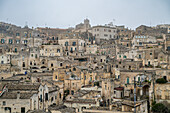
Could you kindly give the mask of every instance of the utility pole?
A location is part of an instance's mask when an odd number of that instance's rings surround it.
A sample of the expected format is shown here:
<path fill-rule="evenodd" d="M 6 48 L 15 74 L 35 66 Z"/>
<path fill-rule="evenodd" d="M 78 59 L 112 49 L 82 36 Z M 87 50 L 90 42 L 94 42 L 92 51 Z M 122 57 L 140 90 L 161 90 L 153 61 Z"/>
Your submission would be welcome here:
<path fill-rule="evenodd" d="M 136 85 L 135 76 L 134 79 L 134 113 L 136 113 Z"/>
<path fill-rule="evenodd" d="M 153 88 L 153 101 L 155 101 L 155 75 L 156 77 L 155 71 L 152 75 Z"/>

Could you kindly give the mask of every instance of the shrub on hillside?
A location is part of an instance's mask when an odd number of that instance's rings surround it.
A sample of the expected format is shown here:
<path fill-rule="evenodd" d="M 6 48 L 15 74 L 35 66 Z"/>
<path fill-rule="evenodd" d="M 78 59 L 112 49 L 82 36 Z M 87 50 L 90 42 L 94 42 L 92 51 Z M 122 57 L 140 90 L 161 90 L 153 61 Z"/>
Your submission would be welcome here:
<path fill-rule="evenodd" d="M 163 78 L 158 78 L 156 81 L 156 83 L 158 83 L 162 84 L 167 82 L 168 81 Z"/>

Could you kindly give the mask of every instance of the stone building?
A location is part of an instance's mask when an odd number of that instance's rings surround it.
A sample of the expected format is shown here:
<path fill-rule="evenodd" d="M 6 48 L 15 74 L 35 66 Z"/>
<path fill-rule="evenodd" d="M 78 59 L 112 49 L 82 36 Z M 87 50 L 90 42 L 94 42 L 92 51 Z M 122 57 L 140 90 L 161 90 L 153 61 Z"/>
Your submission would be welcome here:
<path fill-rule="evenodd" d="M 170 65 L 170 54 L 164 51 L 161 51 L 158 56 L 158 65 L 161 66 L 163 67 L 161 68 L 168 68 L 169 69 L 170 68 L 169 63 Z"/>
<path fill-rule="evenodd" d="M 90 22 L 89 19 L 84 19 L 84 23 L 81 23 L 75 26 L 75 30 L 73 31 L 78 32 L 85 32 L 91 28 Z"/>
<path fill-rule="evenodd" d="M 48 88 L 45 84 L 45 86 L 40 85 L 28 84 L 8 84 L 4 85 L 1 85 L 1 93 L 0 100 L 2 104 L 1 105 L 1 109 L 4 109 L 11 112 L 19 112 L 24 113 L 28 111 L 29 110 L 43 109 L 47 109 L 48 105 L 50 105 L 57 102 L 56 101 L 57 97 L 54 96 L 57 95 L 57 91 L 59 91 L 55 88 Z"/>
<path fill-rule="evenodd" d="M 79 52 L 83 52 L 82 53 L 85 51 L 85 47 L 86 45 L 84 40 L 82 39 L 76 38 L 75 36 L 72 38 L 61 39 L 58 41 L 59 45 L 63 46 L 63 49 L 66 56 L 77 56 Z"/>
<path fill-rule="evenodd" d="M 170 103 L 170 84 L 169 83 L 161 84 L 157 84 L 159 83 L 155 84 L 154 91 L 155 89 L 154 93 L 155 91 L 155 99 L 157 102 L 161 102 L 165 101 L 169 103 Z"/>
<path fill-rule="evenodd" d="M 81 112 L 84 110 L 82 109 L 87 109 L 92 107 L 96 107 L 99 106 L 100 96 L 97 96 L 101 93 L 98 91 L 94 91 L 84 90 L 80 90 L 78 91 L 73 95 L 69 95 L 66 97 L 66 101 L 64 101 L 64 105 L 66 105 L 68 107 L 72 107 L 76 109 L 76 112 Z"/>
<path fill-rule="evenodd" d="M 170 34 L 165 35 L 167 34 L 163 35 L 164 45 L 164 50 L 166 51 L 170 51 Z"/>
<path fill-rule="evenodd" d="M 81 80 L 78 78 L 74 78 L 76 77 L 72 78 L 66 79 L 64 81 L 64 86 L 65 84 L 64 89 L 64 90 L 68 90 L 69 91 L 69 95 L 70 94 L 74 95 L 75 92 L 81 89 Z"/>
<path fill-rule="evenodd" d="M 135 35 L 132 41 L 132 45 L 134 49 L 135 46 L 143 46 L 145 42 L 146 43 L 157 43 L 157 41 L 155 37 L 142 35 Z"/>
<path fill-rule="evenodd" d="M 62 46 L 58 45 L 41 45 L 43 46 L 39 46 L 41 47 L 40 50 L 40 55 L 43 56 L 48 56 L 46 57 L 53 56 L 63 56 L 63 50 Z"/>
<path fill-rule="evenodd" d="M 110 78 L 106 78 L 108 79 L 103 79 L 102 82 L 102 90 L 101 95 L 103 98 L 103 99 L 106 103 L 108 106 L 111 102 L 111 98 L 115 97 L 114 96 L 114 88 L 119 86 L 117 85 L 119 84 L 115 84 L 114 80 Z"/>
<path fill-rule="evenodd" d="M 107 40 L 112 39 L 116 39 L 117 37 L 116 38 L 117 30 L 115 27 L 109 26 L 103 26 L 99 25 L 97 26 L 93 26 L 92 28 L 92 32 L 93 36 L 95 36 L 96 43 L 99 44 L 101 39 L 106 39 Z"/>
<path fill-rule="evenodd" d="M 136 36 L 137 34 L 140 35 L 145 35 L 154 36 L 158 36 L 158 37 L 162 35 L 163 33 L 166 34 L 167 32 L 167 28 L 153 28 L 148 26 L 142 25 L 138 27 L 137 27 L 135 32 Z"/>

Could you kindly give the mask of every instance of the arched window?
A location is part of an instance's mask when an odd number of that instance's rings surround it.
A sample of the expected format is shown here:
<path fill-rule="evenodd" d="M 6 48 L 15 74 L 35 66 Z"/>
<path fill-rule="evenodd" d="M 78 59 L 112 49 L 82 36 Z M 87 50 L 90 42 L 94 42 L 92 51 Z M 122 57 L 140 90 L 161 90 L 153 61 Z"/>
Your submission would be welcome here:
<path fill-rule="evenodd" d="M 70 51 L 73 52 L 73 49 L 72 46 Z"/>
<path fill-rule="evenodd" d="M 25 62 L 23 62 L 23 67 L 25 67 Z"/>
<path fill-rule="evenodd" d="M 51 101 L 52 102 L 54 100 L 52 96 Z"/>
<path fill-rule="evenodd" d="M 15 48 L 15 52 L 17 52 L 17 48 Z"/>
<path fill-rule="evenodd" d="M 72 89 L 71 94 L 74 95 L 74 91 Z"/>
<path fill-rule="evenodd" d="M 62 63 L 60 63 L 60 66 L 62 66 Z"/>
<path fill-rule="evenodd" d="M 74 66 L 73 71 L 76 71 L 76 68 Z"/>

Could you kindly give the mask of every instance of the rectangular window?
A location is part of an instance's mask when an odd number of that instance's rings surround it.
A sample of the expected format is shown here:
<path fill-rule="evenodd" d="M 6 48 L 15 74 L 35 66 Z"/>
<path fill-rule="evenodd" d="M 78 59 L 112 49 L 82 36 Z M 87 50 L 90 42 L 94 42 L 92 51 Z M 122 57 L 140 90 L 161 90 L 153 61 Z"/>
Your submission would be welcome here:
<path fill-rule="evenodd" d="M 4 100 L 3 103 L 4 107 L 6 104 L 6 102 Z"/>
<path fill-rule="evenodd" d="M 40 102 L 42 102 L 42 95 L 40 95 Z"/>
<path fill-rule="evenodd" d="M 15 48 L 15 52 L 17 52 L 17 48 Z"/>
<path fill-rule="evenodd" d="M 37 58 L 37 54 L 35 54 L 35 58 Z"/>
<path fill-rule="evenodd" d="M 16 33 L 16 36 L 20 36 L 20 33 Z"/>
<path fill-rule="evenodd" d="M 24 44 L 27 44 L 27 40 L 24 40 Z"/>
<path fill-rule="evenodd" d="M 60 49 L 57 49 L 57 53 L 60 53 Z"/>
<path fill-rule="evenodd" d="M 6 42 L 5 41 L 4 39 L 1 39 L 1 42 L 2 44 Z"/>
<path fill-rule="evenodd" d="M 20 40 L 16 40 L 16 43 L 19 44 L 20 42 Z"/>
<path fill-rule="evenodd" d="M 140 81 L 140 77 L 138 77 L 138 81 Z"/>
<path fill-rule="evenodd" d="M 73 41 L 72 46 L 76 46 L 76 42 L 74 42 Z"/>
<path fill-rule="evenodd" d="M 25 107 L 21 107 L 21 113 L 25 113 Z"/>
<path fill-rule="evenodd" d="M 103 35 L 106 37 L 109 35 L 105 34 Z"/>
<path fill-rule="evenodd" d="M 24 33 L 25 37 L 27 37 L 27 33 L 26 32 Z"/>
<path fill-rule="evenodd" d="M 48 100 L 48 93 L 45 93 L 45 100 Z"/>
<path fill-rule="evenodd" d="M 13 40 L 11 39 L 9 39 L 9 44 L 12 44 Z"/>
<path fill-rule="evenodd" d="M 68 42 L 65 42 L 65 46 L 68 46 Z"/>

